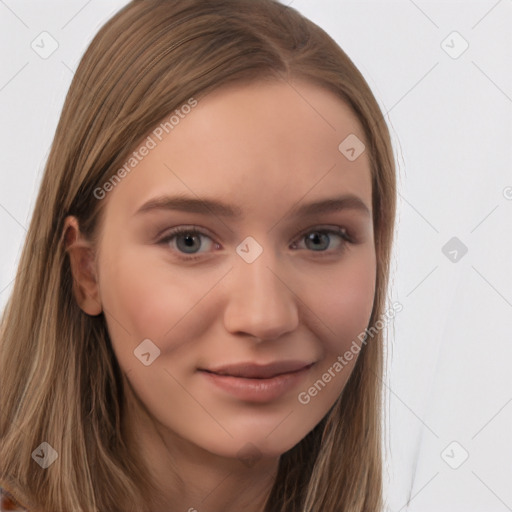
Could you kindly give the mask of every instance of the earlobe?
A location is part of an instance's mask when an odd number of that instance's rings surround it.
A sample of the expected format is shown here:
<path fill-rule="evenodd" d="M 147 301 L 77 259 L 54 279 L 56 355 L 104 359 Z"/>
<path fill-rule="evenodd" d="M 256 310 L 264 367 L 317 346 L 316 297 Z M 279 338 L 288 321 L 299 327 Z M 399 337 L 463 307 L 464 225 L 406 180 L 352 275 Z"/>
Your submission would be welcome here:
<path fill-rule="evenodd" d="M 79 307 L 87 314 L 91 316 L 98 316 L 102 311 L 102 307 L 100 297 L 94 258 L 94 250 L 90 243 L 86 240 L 81 235 L 76 217 L 68 216 L 65 220 L 63 232 L 63 238 L 65 245 L 65 249 L 69 256 L 70 265 L 73 281 L 73 293 Z"/>

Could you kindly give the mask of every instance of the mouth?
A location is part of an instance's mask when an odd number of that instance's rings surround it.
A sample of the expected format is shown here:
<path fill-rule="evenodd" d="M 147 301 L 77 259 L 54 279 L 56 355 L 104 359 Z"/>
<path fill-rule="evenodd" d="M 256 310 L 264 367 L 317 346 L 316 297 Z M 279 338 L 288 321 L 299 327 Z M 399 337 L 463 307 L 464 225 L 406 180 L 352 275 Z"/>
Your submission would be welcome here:
<path fill-rule="evenodd" d="M 248 362 L 228 365 L 211 369 L 198 369 L 212 374 L 223 376 L 251 379 L 270 379 L 282 375 L 298 372 L 310 368 L 314 363 L 303 361 L 282 361 L 264 365 L 260 365 Z"/>
<path fill-rule="evenodd" d="M 316 363 L 300 362 L 281 362 L 263 366 L 251 364 L 241 364 L 212 369 L 199 369 L 199 373 L 205 377 L 209 384 L 213 384 L 215 388 L 239 400 L 260 403 L 273 401 L 296 388 L 306 377 Z"/>

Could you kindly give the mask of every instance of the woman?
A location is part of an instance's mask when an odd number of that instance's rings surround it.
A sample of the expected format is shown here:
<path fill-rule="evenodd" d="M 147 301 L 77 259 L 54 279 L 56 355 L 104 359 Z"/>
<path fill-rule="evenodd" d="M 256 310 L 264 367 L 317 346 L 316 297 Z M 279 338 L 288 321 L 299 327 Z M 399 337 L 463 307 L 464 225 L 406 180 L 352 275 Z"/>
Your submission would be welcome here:
<path fill-rule="evenodd" d="M 10 300 L 1 325 L 0 484 L 24 508 L 35 511 L 281 511 L 377 511 L 382 509 L 381 394 L 383 335 L 380 327 L 385 308 L 395 212 L 395 171 L 389 134 L 374 96 L 354 64 L 325 32 L 294 10 L 273 0 L 139 0 L 129 3 L 99 31 L 81 61 L 70 88 L 52 146 Z"/>

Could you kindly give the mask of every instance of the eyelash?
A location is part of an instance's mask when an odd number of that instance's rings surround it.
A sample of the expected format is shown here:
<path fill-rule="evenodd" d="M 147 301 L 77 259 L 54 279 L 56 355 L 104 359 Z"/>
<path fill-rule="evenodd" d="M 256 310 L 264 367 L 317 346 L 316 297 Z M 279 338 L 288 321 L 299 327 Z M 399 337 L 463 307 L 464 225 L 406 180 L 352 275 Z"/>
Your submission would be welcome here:
<path fill-rule="evenodd" d="M 349 248 L 349 244 L 354 244 L 355 240 L 350 236 L 348 234 L 345 228 L 338 227 L 336 228 L 311 228 L 301 233 L 296 240 L 301 240 L 308 234 L 312 233 L 331 234 L 339 236 L 343 241 L 341 247 L 333 251 L 309 251 L 312 252 L 317 252 L 319 257 L 336 253 L 340 254 L 345 252 Z M 193 235 L 204 236 L 211 239 L 211 237 L 193 226 L 191 227 L 182 226 L 173 229 L 156 243 L 160 245 L 167 245 L 174 238 L 184 234 Z M 186 261 L 196 260 L 202 257 L 202 253 L 186 256 L 182 253 L 176 250 L 179 259 Z"/>

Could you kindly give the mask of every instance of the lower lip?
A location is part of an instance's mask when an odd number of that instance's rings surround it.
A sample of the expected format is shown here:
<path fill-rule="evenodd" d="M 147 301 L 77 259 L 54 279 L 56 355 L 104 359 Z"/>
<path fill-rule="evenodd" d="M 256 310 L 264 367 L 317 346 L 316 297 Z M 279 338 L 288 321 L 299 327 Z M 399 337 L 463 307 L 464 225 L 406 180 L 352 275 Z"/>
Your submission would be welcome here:
<path fill-rule="evenodd" d="M 202 370 L 199 371 L 211 382 L 221 389 L 242 400 L 254 402 L 266 402 L 274 400 L 278 398 L 298 385 L 305 377 L 313 365 L 310 365 L 299 371 L 283 374 L 270 378 L 261 379 L 249 378 L 245 378 L 215 374 Z"/>

